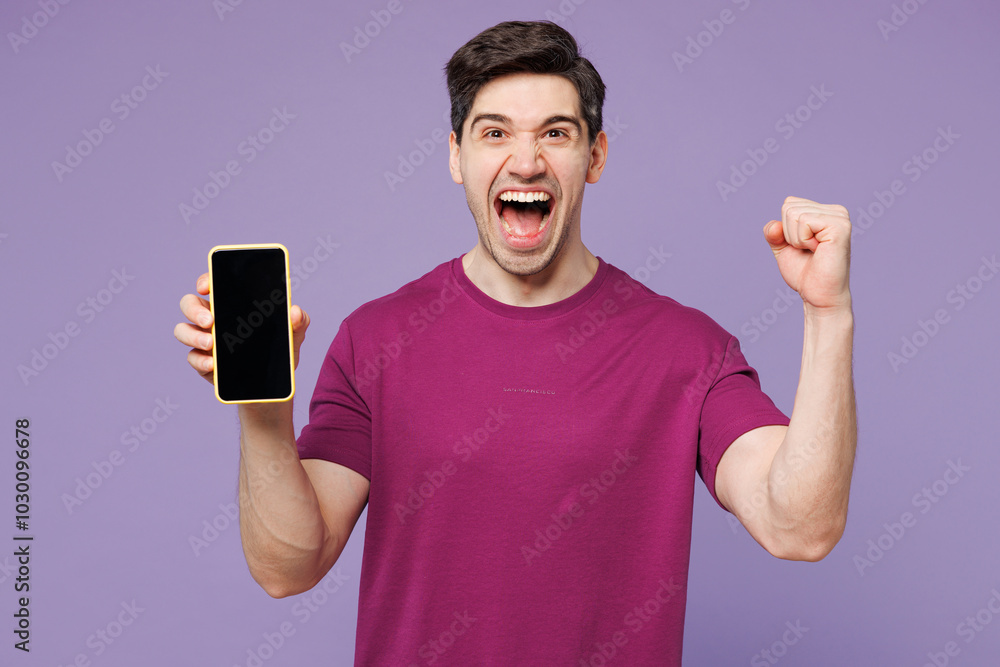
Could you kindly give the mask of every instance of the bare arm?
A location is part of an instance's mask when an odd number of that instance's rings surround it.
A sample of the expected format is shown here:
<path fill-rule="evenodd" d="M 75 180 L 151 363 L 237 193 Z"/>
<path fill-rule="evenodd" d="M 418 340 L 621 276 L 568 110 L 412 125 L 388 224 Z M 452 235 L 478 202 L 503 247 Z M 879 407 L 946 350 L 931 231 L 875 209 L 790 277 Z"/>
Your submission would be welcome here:
<path fill-rule="evenodd" d="M 351 469 L 327 461 L 308 459 L 300 462 L 295 445 L 291 402 L 267 404 L 246 404 L 240 406 L 241 435 L 240 439 L 239 494 L 241 537 L 245 556 L 252 575 L 267 593 L 277 598 L 296 594 L 310 589 L 323 578 L 339 557 L 367 501 L 369 486 L 368 480 Z"/>
<path fill-rule="evenodd" d="M 852 371 L 852 357 L 854 324 L 848 280 L 849 265 L 850 221 L 843 207 L 822 205 L 804 199 L 788 198 L 782 210 L 782 221 L 770 223 L 764 230 L 785 281 L 803 297 L 805 315 L 802 366 L 789 427 L 772 426 L 755 429 L 738 438 L 724 454 L 717 469 L 716 488 L 720 501 L 740 519 L 752 536 L 771 553 L 781 558 L 816 561 L 826 556 L 838 542 L 845 528 L 857 438 L 856 410 Z"/>
<path fill-rule="evenodd" d="M 755 429 L 738 438 L 724 454 L 717 469 L 716 488 L 720 499 L 740 520 L 754 538 L 773 555 L 787 559 L 816 561 L 826 556 L 837 543 L 844 531 L 857 437 L 855 404 L 851 361 L 853 321 L 849 313 L 825 318 L 806 317 L 802 367 L 789 427 L 772 426 Z"/>
<path fill-rule="evenodd" d="M 295 444 L 291 401 L 277 403 L 241 404 L 239 408 L 240 428 L 239 496 L 241 538 L 251 575 L 271 596 L 280 597 L 306 591 L 322 579 L 339 557 L 367 501 L 369 484 L 363 476 L 343 466 L 320 460 L 299 460 Z M 213 377 L 211 328 L 212 316 L 206 296 L 209 290 L 208 275 L 204 273 L 197 281 L 197 294 L 187 294 L 181 300 L 181 309 L 188 321 L 175 325 L 174 336 L 189 348 L 188 363 L 210 383 Z M 295 363 L 309 323 L 308 315 L 297 306 L 292 306 Z"/>

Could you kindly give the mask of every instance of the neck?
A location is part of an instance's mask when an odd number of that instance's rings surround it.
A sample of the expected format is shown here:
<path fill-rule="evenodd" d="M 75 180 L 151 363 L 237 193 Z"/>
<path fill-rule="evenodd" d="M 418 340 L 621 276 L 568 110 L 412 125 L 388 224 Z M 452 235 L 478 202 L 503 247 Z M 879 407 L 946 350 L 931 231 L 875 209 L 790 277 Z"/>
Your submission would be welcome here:
<path fill-rule="evenodd" d="M 526 276 L 513 275 L 501 268 L 489 253 L 479 243 L 463 257 L 463 267 L 467 276 L 474 285 L 490 297 L 502 303 L 513 306 L 534 307 L 552 304 L 571 296 L 587 285 L 597 272 L 599 261 L 581 242 L 563 250 L 545 269 L 537 274 Z"/>

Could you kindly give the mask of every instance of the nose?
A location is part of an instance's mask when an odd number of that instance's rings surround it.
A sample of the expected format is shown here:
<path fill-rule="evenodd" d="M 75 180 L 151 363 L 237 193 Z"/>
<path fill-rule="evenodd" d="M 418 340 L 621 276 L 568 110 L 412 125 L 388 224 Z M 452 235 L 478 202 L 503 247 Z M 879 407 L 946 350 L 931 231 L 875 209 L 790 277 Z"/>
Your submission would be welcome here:
<path fill-rule="evenodd" d="M 508 165 L 510 173 L 520 177 L 525 180 L 529 180 L 545 172 L 545 166 L 539 144 L 532 135 L 523 135 L 514 143 Z"/>

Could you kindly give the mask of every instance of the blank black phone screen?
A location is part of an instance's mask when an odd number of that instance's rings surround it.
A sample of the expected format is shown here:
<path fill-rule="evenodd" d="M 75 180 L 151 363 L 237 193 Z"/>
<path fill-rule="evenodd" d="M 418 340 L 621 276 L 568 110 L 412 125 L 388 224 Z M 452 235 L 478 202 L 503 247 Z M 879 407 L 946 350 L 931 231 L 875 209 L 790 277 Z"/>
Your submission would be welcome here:
<path fill-rule="evenodd" d="M 219 399 L 225 401 L 262 401 L 288 399 L 292 393 L 293 385 L 289 338 L 286 254 L 282 248 L 217 249 L 211 255 L 213 309 L 215 321 L 216 371 L 215 377 Z"/>

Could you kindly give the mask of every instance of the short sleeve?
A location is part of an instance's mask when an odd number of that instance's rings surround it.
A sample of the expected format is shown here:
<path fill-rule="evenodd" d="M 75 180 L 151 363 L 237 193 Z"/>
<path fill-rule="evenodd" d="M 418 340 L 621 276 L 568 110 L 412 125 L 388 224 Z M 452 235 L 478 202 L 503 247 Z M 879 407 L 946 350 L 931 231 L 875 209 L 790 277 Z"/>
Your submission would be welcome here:
<path fill-rule="evenodd" d="M 717 360 L 712 366 L 717 366 L 718 370 L 705 395 L 700 418 L 697 469 L 708 489 L 719 505 L 724 507 L 716 494 L 715 483 L 717 467 L 725 451 L 740 436 L 758 427 L 769 425 L 788 425 L 789 418 L 777 408 L 772 401 L 761 389 L 757 373 L 746 361 L 740 350 L 738 340 L 731 335 L 720 365 Z M 707 372 L 714 370 L 711 366 Z"/>
<path fill-rule="evenodd" d="M 353 381 L 355 374 L 354 346 L 348 324 L 345 319 L 334 339 L 325 358 L 309 408 L 309 422 L 302 430 L 296 442 L 300 459 L 322 459 L 348 467 L 371 480 L 372 422 L 370 409 L 358 392 Z"/>

